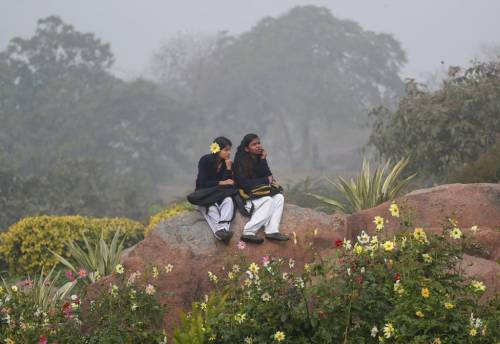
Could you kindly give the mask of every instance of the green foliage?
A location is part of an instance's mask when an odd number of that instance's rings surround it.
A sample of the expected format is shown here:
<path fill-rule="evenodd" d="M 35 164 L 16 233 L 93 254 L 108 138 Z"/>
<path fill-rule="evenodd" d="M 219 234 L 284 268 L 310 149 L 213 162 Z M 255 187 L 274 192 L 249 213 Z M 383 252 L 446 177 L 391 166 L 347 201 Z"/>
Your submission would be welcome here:
<path fill-rule="evenodd" d="M 30 302 L 40 310 L 46 312 L 48 311 L 50 305 L 56 303 L 65 299 L 68 293 L 72 290 L 76 283 L 70 281 L 58 288 L 56 284 L 59 278 L 60 272 L 58 272 L 54 275 L 55 268 L 52 268 L 46 276 L 42 268 L 40 273 L 35 275 L 32 280 L 29 276 L 23 283 L 25 289 L 29 291 L 26 295 L 25 301 L 27 301 L 31 298 Z M 11 298 L 15 297 L 16 291 L 15 293 L 3 278 L 2 279 L 5 294 Z"/>
<path fill-rule="evenodd" d="M 177 343 L 189 343 L 190 334 L 197 336 L 192 343 L 231 343 L 240 342 L 257 344 L 272 343 L 410 343 L 414 344 L 433 343 L 493 343 L 499 338 L 500 318 L 498 296 L 490 299 L 490 303 L 478 302 L 485 289 L 484 284 L 465 275 L 459 265 L 466 242 L 470 239 L 458 230 L 456 221 L 449 219 L 443 226 L 443 234 L 429 234 L 422 228 L 408 228 L 403 225 L 407 221 L 401 221 L 401 231 L 395 236 L 380 229 L 373 237 L 362 231 L 354 245 L 347 240 L 337 242 L 338 250 L 329 259 L 319 255 L 301 268 L 292 260 L 274 257 L 263 257 L 262 265 L 254 263 L 225 268 L 217 278 L 210 277 L 215 284 L 215 292 L 209 299 L 196 304 L 191 315 L 185 316 L 182 327 L 177 332 L 178 339 L 182 335 L 183 341 Z M 214 305 L 224 297 L 223 309 Z M 204 338 L 200 339 L 200 328 L 204 329 Z"/>
<path fill-rule="evenodd" d="M 12 226 L 5 232 L 0 234 L 0 256 L 8 265 L 10 271 L 18 274 L 33 273 L 43 267 L 47 270 L 56 264 L 57 260 L 51 251 L 66 258 L 70 257 L 70 253 L 66 248 L 65 242 L 71 240 L 80 241 L 84 233 L 89 237 L 98 237 L 102 231 L 107 239 L 117 230 L 126 236 L 124 247 L 128 247 L 136 243 L 144 237 L 145 229 L 142 224 L 128 219 L 118 218 L 93 218 L 78 216 L 45 216 L 27 217 Z"/>
<path fill-rule="evenodd" d="M 76 276 L 82 273 L 82 269 L 85 276 L 82 280 L 94 283 L 101 277 L 110 275 L 115 271 L 115 267 L 119 264 L 123 250 L 123 245 L 126 238 L 124 235 L 119 242 L 120 231 L 116 231 L 109 246 L 105 239 L 102 231 L 99 238 L 92 236 L 90 243 L 85 234 L 82 234 L 82 238 L 85 245 L 86 246 L 82 247 L 72 240 L 65 243 L 71 259 L 67 259 L 56 253 L 51 251 L 60 263 L 67 267 Z"/>
<path fill-rule="evenodd" d="M 500 180 L 500 137 L 497 137 L 496 144 L 489 147 L 485 153 L 480 156 L 477 160 L 470 163 L 466 163 L 460 168 L 455 169 L 451 171 L 447 179 L 448 183 L 498 183 Z"/>
<path fill-rule="evenodd" d="M 52 275 L 53 269 L 46 277 L 42 272 L 32 280 L 28 279 L 21 285 L 14 285 L 8 286 L 5 282 L 0 288 L 0 338 L 1 343 L 38 343 L 45 339 L 51 342 L 57 342 L 65 343 L 72 342 L 79 337 L 80 319 L 80 299 L 74 295 L 71 301 L 67 301 L 66 294 L 72 289 L 73 283 L 69 283 L 57 290 L 54 284 L 57 277 Z"/>
<path fill-rule="evenodd" d="M 109 289 L 103 288 L 97 297 L 89 303 L 89 313 L 85 316 L 84 321 L 87 328 L 83 343 L 101 344 L 124 343 L 166 343 L 166 337 L 162 330 L 163 318 L 166 310 L 164 306 L 158 303 L 155 287 L 148 281 L 145 273 L 134 272 L 133 280 L 122 274 L 118 275 L 115 283 L 109 285 Z"/>
<path fill-rule="evenodd" d="M 321 195 L 310 193 L 309 194 L 328 205 L 345 213 L 351 213 L 359 211 L 363 209 L 372 208 L 388 200 L 395 198 L 401 190 L 405 188 L 408 184 L 415 176 L 415 174 L 400 180 L 398 180 L 410 160 L 406 158 L 399 160 L 389 171 L 390 165 L 390 160 L 381 166 L 377 166 L 372 175 L 369 161 L 364 160 L 360 174 L 354 179 L 348 181 L 339 176 L 337 182 L 328 180 L 338 193 L 342 195 L 344 199 L 342 200 L 335 199 Z"/>
<path fill-rule="evenodd" d="M 304 208 L 314 208 L 323 210 L 327 211 L 330 209 L 324 209 L 324 204 L 316 198 L 309 195 L 311 193 L 319 194 L 326 186 L 324 182 L 318 179 L 316 179 L 309 177 L 305 178 L 285 185 L 284 188 L 284 193 L 287 203 L 294 204 Z"/>
<path fill-rule="evenodd" d="M 75 286 L 81 279 L 70 282 L 57 290 L 51 272 L 47 277 L 42 274 L 33 281 L 29 280 L 23 282 L 22 285 L 0 286 L 0 342 L 7 343 L 42 343 L 46 340 L 50 343 L 77 343 L 86 344 L 137 343 L 166 344 L 166 337 L 162 329 L 162 319 L 166 308 L 158 303 L 155 284 L 151 279 L 150 271 L 134 272 L 125 277 L 124 271 L 117 269 L 118 273 L 108 288 L 103 288 L 91 299 L 74 295 L 67 297 L 70 287 Z"/>
<path fill-rule="evenodd" d="M 408 156 L 412 157 L 407 173 L 419 172 L 419 176 L 439 182 L 444 180 L 451 169 L 460 168 L 463 163 L 471 163 L 495 141 L 495 136 L 500 130 L 500 63 L 499 61 L 484 63 L 475 62 L 470 68 L 463 71 L 456 67 L 450 68 L 449 77 L 437 91 L 429 91 L 411 79 L 406 86 L 406 95 L 400 100 L 398 108 L 394 111 L 381 107 L 374 109 L 370 114 L 374 119 L 372 132 L 369 142 L 383 158 L 399 159 Z"/>

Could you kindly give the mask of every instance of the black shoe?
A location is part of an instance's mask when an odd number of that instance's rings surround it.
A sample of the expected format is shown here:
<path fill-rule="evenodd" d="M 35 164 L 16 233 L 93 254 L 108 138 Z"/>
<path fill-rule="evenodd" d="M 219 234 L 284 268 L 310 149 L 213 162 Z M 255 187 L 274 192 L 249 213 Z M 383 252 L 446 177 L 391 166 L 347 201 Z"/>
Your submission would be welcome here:
<path fill-rule="evenodd" d="M 278 232 L 276 233 L 266 234 L 266 239 L 270 240 L 283 241 L 288 241 L 289 239 L 289 237 L 288 236 Z"/>
<path fill-rule="evenodd" d="M 232 237 L 233 235 L 233 233 L 229 231 L 223 230 L 219 230 L 214 233 L 215 237 L 219 240 L 225 243 L 228 243 Z"/>
<path fill-rule="evenodd" d="M 260 244 L 264 242 L 264 239 L 261 238 L 255 235 L 242 235 L 240 239 L 245 242 L 250 243 Z"/>

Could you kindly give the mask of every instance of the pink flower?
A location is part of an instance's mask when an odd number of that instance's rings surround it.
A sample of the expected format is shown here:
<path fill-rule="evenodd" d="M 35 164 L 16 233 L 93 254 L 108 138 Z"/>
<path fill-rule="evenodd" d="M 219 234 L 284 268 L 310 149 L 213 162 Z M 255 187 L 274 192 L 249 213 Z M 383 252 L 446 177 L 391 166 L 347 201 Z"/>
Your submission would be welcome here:
<path fill-rule="evenodd" d="M 240 240 L 237 244 L 237 248 L 240 250 L 244 250 L 246 247 L 246 246 L 245 242 L 241 241 Z"/>
<path fill-rule="evenodd" d="M 83 278 L 87 277 L 87 272 L 84 268 L 80 268 L 80 271 L 79 269 L 78 274 L 79 278 Z"/>
<path fill-rule="evenodd" d="M 72 271 L 67 270 L 69 271 L 66 272 L 66 276 L 70 281 L 74 281 L 75 279 L 74 275 L 73 275 Z"/>
<path fill-rule="evenodd" d="M 267 266 L 268 265 L 270 261 L 269 256 L 263 256 L 262 259 L 262 264 L 263 266 Z"/>
<path fill-rule="evenodd" d="M 38 344 L 47 344 L 48 342 L 48 340 L 46 336 L 39 336 L 39 339 Z"/>

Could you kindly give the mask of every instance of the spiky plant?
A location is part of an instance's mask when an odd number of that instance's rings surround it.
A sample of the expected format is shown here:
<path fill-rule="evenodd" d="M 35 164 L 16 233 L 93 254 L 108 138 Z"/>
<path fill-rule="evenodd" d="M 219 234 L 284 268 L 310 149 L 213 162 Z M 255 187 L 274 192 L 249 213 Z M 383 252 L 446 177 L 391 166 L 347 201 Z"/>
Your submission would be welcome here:
<path fill-rule="evenodd" d="M 409 161 L 409 158 L 403 158 L 396 163 L 392 168 L 390 160 L 384 164 L 376 167 L 374 172 L 371 174 L 370 162 L 364 158 L 363 162 L 361 172 L 356 178 L 352 178 L 348 181 L 342 177 L 338 177 L 338 181 L 333 181 L 330 179 L 326 178 L 329 183 L 342 195 L 344 199 L 337 199 L 312 193 L 307 193 L 311 196 L 336 209 L 346 213 L 352 213 L 365 209 L 374 207 L 388 200 L 395 198 L 398 194 L 417 174 L 414 174 L 400 180 L 399 178 Z"/>

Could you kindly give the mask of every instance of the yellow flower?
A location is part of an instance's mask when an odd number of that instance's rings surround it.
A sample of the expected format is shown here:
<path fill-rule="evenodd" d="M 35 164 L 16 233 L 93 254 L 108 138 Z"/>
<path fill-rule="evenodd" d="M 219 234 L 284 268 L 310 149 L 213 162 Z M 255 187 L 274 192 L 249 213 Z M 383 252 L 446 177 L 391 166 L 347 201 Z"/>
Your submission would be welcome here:
<path fill-rule="evenodd" d="M 304 265 L 304 271 L 308 273 L 310 273 L 312 270 L 311 265 L 307 263 Z M 1 289 L 0 292 L 1 294 Z"/>
<path fill-rule="evenodd" d="M 247 278 L 247 279 L 244 280 L 244 284 L 247 288 L 248 287 L 252 284 L 252 281 L 251 280 Z"/>
<path fill-rule="evenodd" d="M 115 269 L 116 273 L 121 274 L 125 273 L 124 272 L 124 267 L 120 264 L 119 264 L 115 266 Z"/>
<path fill-rule="evenodd" d="M 246 337 L 244 341 L 245 344 L 253 344 L 253 338 L 249 337 Z"/>
<path fill-rule="evenodd" d="M 447 301 L 444 305 L 445 308 L 449 310 L 454 308 L 454 305 L 452 303 L 448 302 Z"/>
<path fill-rule="evenodd" d="M 253 273 L 253 274 L 257 274 L 259 270 L 259 266 L 257 264 L 253 262 L 254 263 L 251 263 L 249 267 L 249 271 Z"/>
<path fill-rule="evenodd" d="M 450 233 L 450 237 L 454 239 L 460 239 L 462 237 L 462 233 L 460 229 L 457 227 L 455 227 L 455 229 L 454 227 Z"/>
<path fill-rule="evenodd" d="M 417 317 L 421 317 L 420 318 L 424 317 L 424 315 L 420 310 L 415 313 Z"/>
<path fill-rule="evenodd" d="M 433 260 L 432 256 L 431 256 L 428 254 L 422 254 L 422 256 L 425 262 L 427 263 L 431 263 Z"/>
<path fill-rule="evenodd" d="M 399 293 L 397 294 L 401 295 L 403 294 L 405 290 L 401 284 L 399 280 L 395 282 L 393 288 L 394 292 Z"/>
<path fill-rule="evenodd" d="M 392 203 L 389 209 L 391 213 L 392 216 L 395 217 L 399 217 L 399 209 L 396 203 Z"/>
<path fill-rule="evenodd" d="M 383 246 L 386 252 L 387 251 L 392 251 L 394 248 L 394 243 L 391 241 L 385 241 L 383 245 Z"/>
<path fill-rule="evenodd" d="M 417 229 L 416 227 L 413 234 L 415 239 L 422 242 L 427 242 L 427 237 L 425 232 L 423 228 L 419 227 Z"/>
<path fill-rule="evenodd" d="M 205 311 L 207 308 L 207 304 L 205 303 L 201 303 L 200 306 L 201 310 Z"/>
<path fill-rule="evenodd" d="M 393 326 L 392 323 L 386 323 L 383 329 L 384 335 L 387 338 L 389 338 L 393 336 L 394 332 L 395 331 Z"/>
<path fill-rule="evenodd" d="M 5 341 L 5 344 L 15 344 L 15 341 L 9 338 L 8 337 Z"/>
<path fill-rule="evenodd" d="M 235 274 L 231 271 L 229 271 L 227 275 L 229 280 L 233 280 L 235 278 Z"/>
<path fill-rule="evenodd" d="M 218 280 L 218 277 L 210 271 L 208 271 L 208 274 L 207 272 L 210 281 L 214 283 L 215 284 L 217 284 Z"/>
<path fill-rule="evenodd" d="M 434 338 L 433 342 L 430 344 L 442 344 L 442 343 L 439 337 L 435 338 Z"/>
<path fill-rule="evenodd" d="M 422 288 L 421 293 L 422 297 L 427 298 L 430 296 L 430 292 L 428 288 Z"/>
<path fill-rule="evenodd" d="M 246 319 L 246 314 L 244 313 L 239 313 L 234 316 L 235 321 L 239 323 L 240 324 L 242 324 Z"/>
<path fill-rule="evenodd" d="M 475 328 L 471 328 L 469 332 L 469 335 L 472 336 L 476 336 L 477 334 L 477 330 Z"/>
<path fill-rule="evenodd" d="M 475 280 L 474 279 L 471 283 L 471 285 L 475 292 L 484 292 L 486 289 L 486 287 L 483 282 Z"/>
<path fill-rule="evenodd" d="M 376 229 L 378 230 L 382 230 L 384 227 L 384 218 L 383 218 L 379 216 L 375 216 L 373 221 L 376 225 Z"/>
<path fill-rule="evenodd" d="M 283 341 L 285 338 L 285 333 L 281 331 L 277 331 L 274 335 L 274 340 L 275 340 L 279 342 Z"/>
<path fill-rule="evenodd" d="M 210 151 L 212 154 L 216 154 L 216 153 L 220 152 L 221 149 L 220 148 L 219 144 L 215 142 L 213 142 L 210 146 Z"/>
<path fill-rule="evenodd" d="M 152 269 L 152 276 L 153 278 L 157 278 L 159 276 L 159 272 L 157 267 L 155 265 Z"/>
<path fill-rule="evenodd" d="M 16 285 L 12 285 L 11 288 L 11 290 L 15 293 L 19 292 L 18 291 L 18 287 Z"/>
<path fill-rule="evenodd" d="M 353 251 L 358 255 L 362 254 L 363 250 L 363 247 L 357 243 L 356 243 L 354 247 Z"/>

